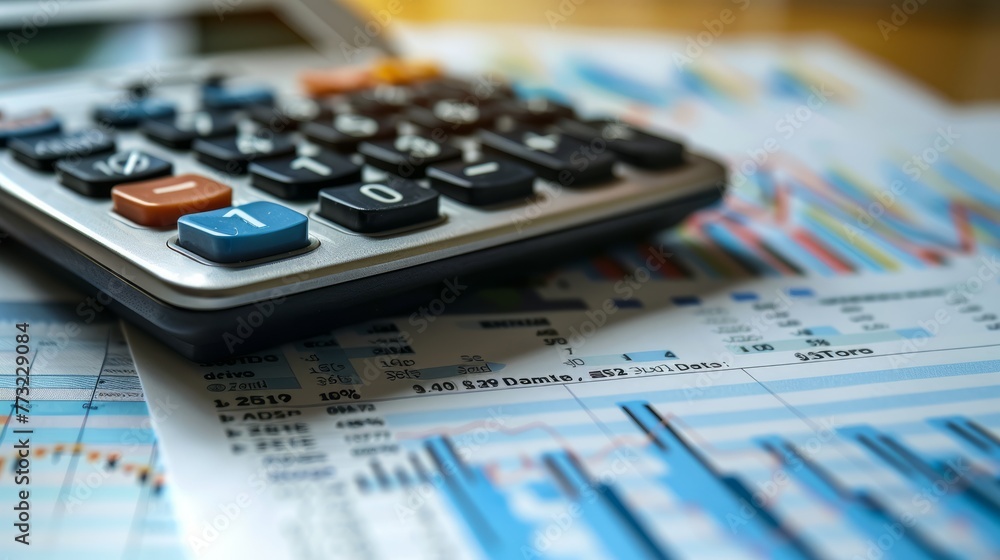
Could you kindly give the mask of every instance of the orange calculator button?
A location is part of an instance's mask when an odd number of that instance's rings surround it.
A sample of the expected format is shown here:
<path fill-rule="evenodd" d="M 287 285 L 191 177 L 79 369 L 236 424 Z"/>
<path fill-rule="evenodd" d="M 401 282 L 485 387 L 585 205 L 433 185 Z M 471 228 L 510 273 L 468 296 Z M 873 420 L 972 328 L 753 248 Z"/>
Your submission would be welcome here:
<path fill-rule="evenodd" d="M 374 63 L 371 71 L 374 78 L 380 82 L 395 85 L 405 85 L 425 80 L 433 79 L 442 76 L 441 67 L 432 61 L 404 60 L 392 58 L 385 58 Z"/>
<path fill-rule="evenodd" d="M 173 226 L 181 216 L 223 208 L 231 205 L 232 189 L 209 178 L 194 174 L 187 174 L 147 181 L 117 185 L 111 191 L 114 211 L 136 223 L 152 227 L 162 227 Z"/>
<path fill-rule="evenodd" d="M 375 83 L 369 68 L 365 67 L 345 67 L 326 70 L 312 70 L 303 72 L 300 76 L 300 83 L 306 94 L 315 97 L 354 92 L 372 87 Z"/>

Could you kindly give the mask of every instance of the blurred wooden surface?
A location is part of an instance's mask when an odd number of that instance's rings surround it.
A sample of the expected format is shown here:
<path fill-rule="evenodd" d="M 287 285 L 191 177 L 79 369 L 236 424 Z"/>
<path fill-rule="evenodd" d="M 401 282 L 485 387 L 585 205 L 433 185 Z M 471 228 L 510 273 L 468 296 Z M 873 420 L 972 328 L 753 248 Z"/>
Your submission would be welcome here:
<path fill-rule="evenodd" d="M 733 37 L 747 33 L 777 32 L 791 34 L 822 31 L 832 33 L 845 41 L 886 61 L 955 100 L 1000 100 L 1000 9 L 1000 2 L 965 0 L 881 0 L 868 2 L 859 0 L 429 0 L 347 0 L 358 5 L 360 12 L 383 9 L 392 1 L 398 2 L 400 20 L 425 22 L 476 22 L 519 23 L 549 26 L 546 11 L 570 13 L 559 26 L 586 26 L 631 27 L 681 33 L 704 30 L 704 21 L 717 18 L 726 7 L 737 13 L 736 21 L 726 27 L 725 35 Z M 895 6 L 900 9 L 895 22 L 906 21 L 886 34 L 878 27 L 881 19 L 891 24 Z M 920 6 L 908 16 L 901 10 L 904 6 L 912 11 L 913 6 Z"/>

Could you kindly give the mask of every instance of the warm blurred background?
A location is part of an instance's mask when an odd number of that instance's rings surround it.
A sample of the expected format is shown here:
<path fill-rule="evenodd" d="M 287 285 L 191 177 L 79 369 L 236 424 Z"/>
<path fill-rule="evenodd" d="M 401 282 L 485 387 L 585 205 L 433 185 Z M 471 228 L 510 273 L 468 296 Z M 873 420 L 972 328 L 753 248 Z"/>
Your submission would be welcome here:
<path fill-rule="evenodd" d="M 954 100 L 969 101 L 1000 99 L 1000 3 L 992 0 L 549 0 L 347 0 L 356 4 L 362 11 L 383 9 L 393 2 L 399 2 L 399 20 L 419 22 L 487 22 L 550 25 L 547 14 L 572 13 L 560 26 L 628 27 L 679 33 L 704 31 L 704 20 L 716 19 L 727 8 L 739 12 L 732 24 L 726 26 L 726 35 L 770 33 L 790 34 L 824 32 L 832 34 L 851 45 L 886 61 Z"/>

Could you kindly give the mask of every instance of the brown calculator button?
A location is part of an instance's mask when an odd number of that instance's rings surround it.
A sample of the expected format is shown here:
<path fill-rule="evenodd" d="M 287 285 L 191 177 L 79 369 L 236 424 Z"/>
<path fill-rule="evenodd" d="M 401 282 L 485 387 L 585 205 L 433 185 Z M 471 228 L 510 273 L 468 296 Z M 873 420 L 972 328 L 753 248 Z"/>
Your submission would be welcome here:
<path fill-rule="evenodd" d="M 232 193 L 231 188 L 206 177 L 194 174 L 187 174 L 147 181 L 117 185 L 111 191 L 114 211 L 136 223 L 152 227 L 162 227 L 173 226 L 181 216 L 223 208 L 231 205 Z"/>
<path fill-rule="evenodd" d="M 352 67 L 346 67 L 327 70 L 315 70 L 303 72 L 300 76 L 300 84 L 308 95 L 315 97 L 353 92 L 369 88 L 375 84 L 370 68 Z"/>

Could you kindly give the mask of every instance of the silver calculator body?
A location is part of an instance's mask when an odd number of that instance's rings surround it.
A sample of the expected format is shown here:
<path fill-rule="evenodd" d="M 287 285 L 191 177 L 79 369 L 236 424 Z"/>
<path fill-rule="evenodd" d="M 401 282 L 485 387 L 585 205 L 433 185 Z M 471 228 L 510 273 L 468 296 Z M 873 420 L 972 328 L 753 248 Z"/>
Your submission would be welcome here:
<path fill-rule="evenodd" d="M 316 199 L 288 200 L 251 185 L 249 176 L 208 167 L 189 150 L 174 149 L 152 141 L 137 128 L 114 128 L 115 153 L 138 151 L 171 163 L 173 175 L 199 174 L 231 187 L 234 207 L 262 200 L 280 205 L 308 217 L 308 243 L 292 251 L 236 263 L 213 262 L 179 244 L 177 228 L 140 226 L 113 211 L 109 198 L 84 196 L 60 183 L 53 172 L 35 169 L 16 159 L 11 149 L 0 150 L 0 227 L 85 282 L 126 318 L 151 331 L 188 358 L 204 360 L 245 352 L 376 314 L 403 311 L 438 291 L 443 280 L 489 278 L 592 249 L 596 244 L 672 225 L 691 212 L 718 200 L 725 187 L 725 171 L 717 161 L 686 151 L 680 164 L 659 171 L 615 162 L 612 177 L 584 188 L 540 178 L 534 180 L 534 193 L 499 204 L 475 207 L 441 195 L 437 218 L 416 225 L 374 233 L 359 233 L 320 214 Z M 312 36 L 326 37 L 326 48 L 301 45 L 242 51 L 97 69 L 72 70 L 0 84 L 0 112 L 15 114 L 46 108 L 58 116 L 64 132 L 94 128 L 94 108 L 128 95 L 125 84 L 145 83 L 157 98 L 169 100 L 180 114 L 200 111 L 204 77 L 223 71 L 232 87 L 265 83 L 273 88 L 278 104 L 308 103 L 297 85 L 300 70 L 336 66 L 337 27 L 348 32 L 353 26 L 342 23 L 318 27 L 311 22 Z M 462 159 L 472 165 L 483 156 L 483 145 L 472 135 L 452 135 L 446 142 L 462 150 Z M 358 153 L 343 154 L 362 167 L 362 183 L 383 185 L 390 174 L 366 163 Z M 297 153 L 307 156 L 323 148 L 296 131 L 280 131 L 294 142 Z M 315 21 L 308 1 L 291 23 Z M 242 117 L 239 128 L 249 132 L 261 125 Z M 402 135 L 408 131 L 405 119 L 399 124 Z M 322 14 L 336 20 L 341 11 Z M 427 189 L 427 178 L 415 181 Z"/>

